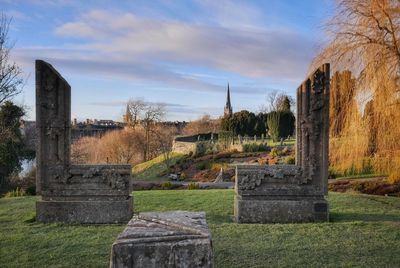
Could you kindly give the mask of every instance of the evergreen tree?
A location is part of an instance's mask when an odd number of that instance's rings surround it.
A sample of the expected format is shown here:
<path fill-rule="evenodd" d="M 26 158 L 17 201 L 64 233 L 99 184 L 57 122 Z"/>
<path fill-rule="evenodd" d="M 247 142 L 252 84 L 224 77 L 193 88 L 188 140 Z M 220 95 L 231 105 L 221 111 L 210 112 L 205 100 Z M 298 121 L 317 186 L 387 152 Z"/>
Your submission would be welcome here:
<path fill-rule="evenodd" d="M 7 101 L 2 105 L 0 107 L 0 185 L 4 185 L 7 181 L 7 177 L 11 174 L 20 170 L 21 168 L 21 160 L 25 157 L 26 153 L 22 139 L 20 128 L 20 120 L 24 113 L 23 109 L 21 107 L 14 105 L 11 101 Z"/>

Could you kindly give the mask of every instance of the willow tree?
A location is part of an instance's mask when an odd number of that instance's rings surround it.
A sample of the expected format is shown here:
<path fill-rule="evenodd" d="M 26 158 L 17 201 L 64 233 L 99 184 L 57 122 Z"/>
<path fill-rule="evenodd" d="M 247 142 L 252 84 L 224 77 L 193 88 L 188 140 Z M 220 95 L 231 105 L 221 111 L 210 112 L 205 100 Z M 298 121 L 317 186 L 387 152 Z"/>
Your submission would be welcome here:
<path fill-rule="evenodd" d="M 366 159 L 371 159 L 371 164 L 377 172 L 390 172 L 400 165 L 400 143 L 398 139 L 400 135 L 400 0 L 339 0 L 335 14 L 326 25 L 328 37 L 328 42 L 321 52 L 314 60 L 310 70 L 324 62 L 330 62 L 333 70 L 350 70 L 357 76 L 357 84 L 353 93 L 355 102 L 342 108 L 347 110 L 352 117 L 343 125 L 340 141 L 333 139 L 336 144 L 331 145 L 331 163 L 335 166 L 335 158 L 342 162 L 342 169 L 364 169 Z M 371 145 L 371 137 L 375 139 Z M 370 150 L 372 145 L 375 150 Z M 365 109 L 369 103 L 367 111 Z"/>

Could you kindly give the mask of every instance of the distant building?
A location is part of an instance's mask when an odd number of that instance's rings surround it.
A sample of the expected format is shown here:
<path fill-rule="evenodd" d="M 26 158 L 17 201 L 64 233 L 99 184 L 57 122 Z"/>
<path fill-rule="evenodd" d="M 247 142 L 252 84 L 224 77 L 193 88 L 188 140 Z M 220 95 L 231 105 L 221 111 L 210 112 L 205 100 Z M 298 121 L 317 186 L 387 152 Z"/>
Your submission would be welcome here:
<path fill-rule="evenodd" d="M 93 119 L 95 120 L 88 119 L 84 122 L 78 122 L 74 118 L 71 130 L 71 138 L 72 144 L 78 140 L 83 137 L 102 137 L 106 133 L 111 131 L 123 129 L 124 125 L 123 123 L 112 121 L 114 120 L 99 120 Z"/>
<path fill-rule="evenodd" d="M 170 127 L 174 127 L 176 128 L 178 133 L 181 133 L 188 123 L 185 121 L 166 121 L 158 123 L 163 126 Z"/>
<path fill-rule="evenodd" d="M 124 116 L 123 115 L 123 120 L 124 124 L 128 126 L 132 125 L 133 121 L 133 117 L 132 113 L 131 113 L 129 108 L 129 104 L 127 104 L 126 108 L 126 112 Z"/>
<path fill-rule="evenodd" d="M 228 82 L 227 95 L 226 104 L 224 108 L 224 116 L 231 116 L 232 114 L 232 108 L 230 98 L 230 91 L 229 84 Z"/>

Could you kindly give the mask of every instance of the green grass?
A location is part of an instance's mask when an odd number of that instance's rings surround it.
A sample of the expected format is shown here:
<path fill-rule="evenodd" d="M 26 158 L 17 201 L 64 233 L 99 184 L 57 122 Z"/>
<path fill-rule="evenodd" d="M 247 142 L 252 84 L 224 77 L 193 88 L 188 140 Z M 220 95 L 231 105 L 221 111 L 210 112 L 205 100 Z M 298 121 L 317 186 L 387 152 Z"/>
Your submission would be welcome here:
<path fill-rule="evenodd" d="M 287 139 L 283 141 L 284 145 L 287 146 L 287 145 L 294 146 L 296 141 L 296 139 L 292 138 L 291 139 Z M 276 142 L 275 142 L 271 139 L 267 139 L 267 145 L 270 146 L 275 147 L 273 146 L 278 146 L 280 145 L 280 141 Z"/>
<path fill-rule="evenodd" d="M 359 174 L 357 175 L 353 175 L 337 177 L 336 179 L 344 180 L 351 179 L 369 178 L 382 177 L 386 177 L 389 175 L 385 174 Z"/>
<path fill-rule="evenodd" d="M 143 180 L 147 181 L 160 180 L 167 180 L 167 178 L 162 176 L 167 173 L 167 168 L 165 164 L 165 159 L 163 153 L 157 157 L 153 159 L 137 165 L 133 167 L 133 180 Z M 185 156 L 183 154 L 175 153 L 171 153 L 170 158 L 170 164 L 173 165 Z"/>
<path fill-rule="evenodd" d="M 212 234 L 216 267 L 353 267 L 400 267 L 400 198 L 351 194 L 329 193 L 331 213 L 331 222 L 314 224 L 234 224 L 231 219 L 233 212 L 233 190 L 172 190 L 170 191 L 150 191 L 134 192 L 135 212 L 179 210 L 205 211 Z M 116 237 L 123 229 L 124 225 L 77 225 L 41 224 L 34 221 L 36 197 L 20 197 L 16 198 L 0 199 L 0 267 L 107 267 L 111 245 Z"/>

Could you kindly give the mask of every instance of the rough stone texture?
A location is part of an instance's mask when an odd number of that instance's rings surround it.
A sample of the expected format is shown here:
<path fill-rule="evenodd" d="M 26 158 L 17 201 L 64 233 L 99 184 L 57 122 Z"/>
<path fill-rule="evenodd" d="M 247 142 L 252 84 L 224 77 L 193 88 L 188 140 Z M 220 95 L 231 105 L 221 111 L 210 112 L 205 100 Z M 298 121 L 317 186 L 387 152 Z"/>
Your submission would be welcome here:
<path fill-rule="evenodd" d="M 196 154 L 197 150 L 197 142 L 193 142 L 177 141 L 174 140 L 173 142 L 172 151 L 177 153 L 186 154 Z"/>
<path fill-rule="evenodd" d="M 126 228 L 118 237 L 112 246 L 110 264 L 110 268 L 134 268 L 132 267 L 155 268 L 172 267 L 176 268 L 207 267 L 213 267 L 213 257 L 211 235 L 206 222 L 205 212 L 200 212 L 173 211 L 158 213 L 153 212 L 147 213 L 142 213 L 133 217 Z"/>
<path fill-rule="evenodd" d="M 290 166 L 268 166 L 240 165 L 236 167 L 235 195 L 234 208 L 235 220 L 240 223 L 278 223 L 324 221 L 329 221 L 329 206 L 323 195 L 327 195 L 328 172 L 329 117 L 329 81 L 330 77 L 329 64 L 324 64 L 308 77 L 297 90 L 297 103 L 296 140 L 297 145 L 296 154 L 296 165 Z"/>
<path fill-rule="evenodd" d="M 130 193 L 131 165 L 71 165 L 70 161 L 71 99 L 71 87 L 51 65 L 41 60 L 36 60 L 36 125 L 39 136 L 37 154 L 37 192 L 42 195 L 42 200 L 37 202 L 36 211 L 38 222 L 92 223 L 117 223 L 129 221 L 132 215 L 132 200 Z"/>

